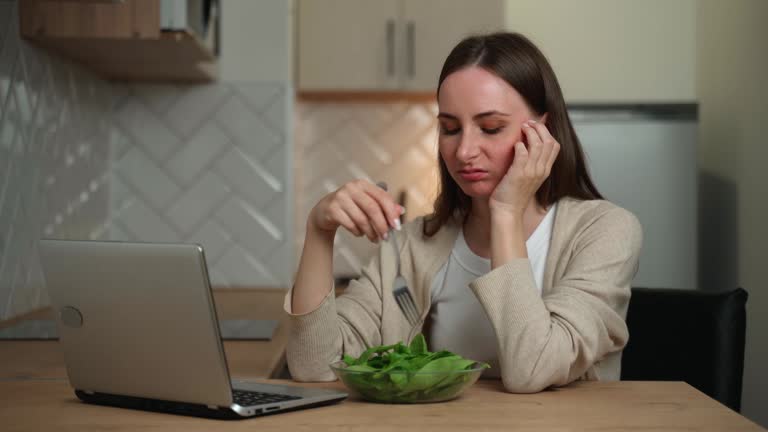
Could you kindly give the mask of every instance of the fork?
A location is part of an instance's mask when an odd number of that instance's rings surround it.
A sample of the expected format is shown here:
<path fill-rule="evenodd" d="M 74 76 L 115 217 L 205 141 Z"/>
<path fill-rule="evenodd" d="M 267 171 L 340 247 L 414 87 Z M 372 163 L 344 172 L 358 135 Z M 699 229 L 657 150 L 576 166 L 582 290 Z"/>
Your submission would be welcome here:
<path fill-rule="evenodd" d="M 402 276 L 400 262 L 399 249 L 395 233 L 391 231 L 390 235 L 396 259 L 397 267 L 397 274 L 393 286 L 393 294 L 398 305 L 408 321 L 413 327 L 418 323 L 420 316 L 414 300 L 407 286 L 406 279 Z"/>
<path fill-rule="evenodd" d="M 396 235 L 394 231 L 390 228 L 389 233 L 390 243 L 393 248 L 396 260 L 397 272 L 393 285 L 393 295 L 401 311 L 404 315 L 411 326 L 415 326 L 419 322 L 420 316 L 417 306 L 407 286 L 407 282 L 401 273 L 401 266 L 399 248 Z M 386 183 L 378 181 L 377 186 L 386 191 L 387 187 Z"/>

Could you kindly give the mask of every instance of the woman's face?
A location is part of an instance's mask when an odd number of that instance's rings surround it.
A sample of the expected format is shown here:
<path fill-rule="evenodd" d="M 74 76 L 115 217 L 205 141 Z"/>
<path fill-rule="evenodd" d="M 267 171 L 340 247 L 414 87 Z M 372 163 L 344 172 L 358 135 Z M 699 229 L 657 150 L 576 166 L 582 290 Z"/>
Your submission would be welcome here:
<path fill-rule="evenodd" d="M 473 66 L 454 72 L 445 78 L 440 88 L 438 100 L 439 112 L 439 151 L 451 176 L 467 195 L 474 198 L 488 198 L 506 173 L 514 157 L 514 144 L 523 140 L 522 126 L 525 121 L 536 118 L 520 94 L 504 80 L 484 69 Z"/>

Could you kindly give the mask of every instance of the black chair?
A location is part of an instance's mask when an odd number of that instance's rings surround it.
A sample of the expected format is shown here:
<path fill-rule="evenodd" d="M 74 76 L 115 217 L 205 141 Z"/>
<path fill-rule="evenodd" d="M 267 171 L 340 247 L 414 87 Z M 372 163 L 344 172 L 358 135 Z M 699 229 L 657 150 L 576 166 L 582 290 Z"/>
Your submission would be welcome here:
<path fill-rule="evenodd" d="M 684 381 L 737 412 L 740 412 L 744 358 L 747 292 L 740 288 L 724 292 L 711 292 L 692 290 L 633 288 L 627 317 L 630 339 L 623 352 L 621 379 L 647 381 Z"/>

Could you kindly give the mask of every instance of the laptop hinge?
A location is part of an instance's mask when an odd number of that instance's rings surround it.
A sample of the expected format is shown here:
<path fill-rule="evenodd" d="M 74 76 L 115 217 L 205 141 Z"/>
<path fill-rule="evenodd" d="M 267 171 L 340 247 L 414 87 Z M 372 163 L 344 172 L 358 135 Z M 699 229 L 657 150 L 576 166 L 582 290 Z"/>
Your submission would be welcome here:
<path fill-rule="evenodd" d="M 207 405 L 207 409 L 208 408 L 212 410 L 218 410 L 218 406 L 214 405 Z"/>

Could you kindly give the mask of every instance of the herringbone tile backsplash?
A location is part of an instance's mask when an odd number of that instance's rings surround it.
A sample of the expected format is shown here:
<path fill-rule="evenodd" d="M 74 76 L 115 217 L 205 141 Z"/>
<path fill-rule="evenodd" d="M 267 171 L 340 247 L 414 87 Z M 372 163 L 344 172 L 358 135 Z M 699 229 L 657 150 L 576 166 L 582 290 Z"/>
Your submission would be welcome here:
<path fill-rule="evenodd" d="M 120 240 L 183 242 L 201 243 L 204 247 L 213 285 L 219 287 L 287 286 L 293 270 L 290 178 L 288 116 L 291 94 L 284 83 L 217 83 L 200 86 L 142 85 L 126 87 L 114 110 L 115 133 L 118 137 L 115 147 L 112 174 L 111 216 L 100 236 Z"/>
<path fill-rule="evenodd" d="M 350 180 L 361 178 L 374 182 L 385 181 L 391 194 L 397 199 L 401 192 L 405 192 L 406 221 L 431 211 L 438 183 L 437 160 L 437 104 L 391 103 L 327 103 L 305 102 L 297 105 L 295 150 L 296 176 L 296 229 L 297 249 L 300 253 L 304 236 L 306 219 L 313 206 L 326 194 L 335 190 Z M 338 277 L 356 276 L 378 248 L 365 238 L 357 238 L 342 229 L 336 237 L 334 262 L 334 274 Z"/>
<path fill-rule="evenodd" d="M 16 2 L 0 2 L 0 319 L 19 314 L 47 303 L 43 277 L 38 258 L 37 241 L 41 236 L 68 238 L 88 238 L 92 230 L 107 219 L 109 211 L 109 168 L 111 129 L 110 105 L 112 96 L 111 86 L 70 64 L 47 55 L 19 40 Z"/>
<path fill-rule="evenodd" d="M 99 239 L 198 242 L 204 246 L 213 284 L 218 287 L 288 286 L 294 267 L 292 193 L 292 144 L 290 120 L 293 92 L 285 82 L 226 82 L 203 86 L 145 85 L 111 85 L 77 66 L 33 47 L 18 38 L 17 2 L 0 0 L 0 320 L 48 304 L 36 246 L 39 238 Z"/>

